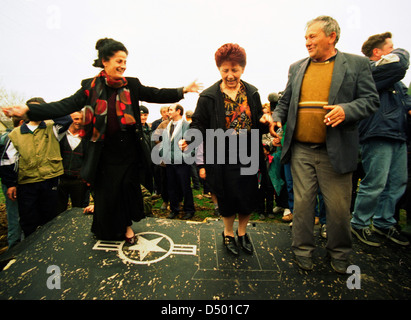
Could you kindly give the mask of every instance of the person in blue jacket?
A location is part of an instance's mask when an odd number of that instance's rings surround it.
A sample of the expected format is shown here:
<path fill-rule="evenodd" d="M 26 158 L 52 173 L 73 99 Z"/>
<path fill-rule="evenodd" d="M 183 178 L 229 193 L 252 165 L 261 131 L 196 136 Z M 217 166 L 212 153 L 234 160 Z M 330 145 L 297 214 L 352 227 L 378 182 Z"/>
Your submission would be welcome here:
<path fill-rule="evenodd" d="M 401 81 L 409 66 L 409 53 L 403 49 L 394 49 L 391 32 L 370 36 L 362 47 L 362 51 L 370 60 L 373 77 L 380 97 L 380 107 L 376 113 L 361 121 L 359 125 L 360 149 L 365 176 L 361 181 L 355 204 L 351 225 L 352 233 L 361 241 L 371 246 L 380 246 L 381 242 L 374 232 L 385 236 L 394 242 L 401 245 L 408 245 L 409 241 L 399 233 L 395 226 L 397 222 L 394 217 L 396 204 L 404 193 L 407 181 L 407 116 L 411 108 L 411 99 L 407 94 L 407 88 Z"/>

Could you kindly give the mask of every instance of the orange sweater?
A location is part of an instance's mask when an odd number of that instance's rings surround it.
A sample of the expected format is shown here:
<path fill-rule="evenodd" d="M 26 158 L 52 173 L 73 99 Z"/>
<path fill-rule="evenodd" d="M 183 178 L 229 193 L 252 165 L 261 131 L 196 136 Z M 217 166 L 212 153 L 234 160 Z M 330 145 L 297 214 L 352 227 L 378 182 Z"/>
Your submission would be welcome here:
<path fill-rule="evenodd" d="M 324 117 L 327 112 L 323 107 L 328 104 L 328 100 L 335 59 L 331 61 L 321 62 L 311 62 L 306 71 L 303 79 L 298 110 L 296 127 L 294 137 L 294 139 L 300 142 L 313 143 L 320 144 L 325 143 L 326 137 L 326 126 L 324 122 Z"/>

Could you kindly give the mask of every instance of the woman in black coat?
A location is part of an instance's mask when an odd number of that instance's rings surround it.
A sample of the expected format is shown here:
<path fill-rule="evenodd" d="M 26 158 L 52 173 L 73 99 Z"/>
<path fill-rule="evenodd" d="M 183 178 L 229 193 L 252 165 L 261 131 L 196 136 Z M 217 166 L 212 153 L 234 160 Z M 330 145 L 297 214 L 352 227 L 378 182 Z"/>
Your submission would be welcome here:
<path fill-rule="evenodd" d="M 246 57 L 245 50 L 236 44 L 225 44 L 217 50 L 215 56 L 217 66 L 221 75 L 222 79 L 201 93 L 192 120 L 191 128 L 201 130 L 203 137 L 204 159 L 200 160 L 200 176 L 207 181 L 213 193 L 217 196 L 220 213 L 224 222 L 223 240 L 225 246 L 229 252 L 235 255 L 239 254 L 234 234 L 233 225 L 237 213 L 239 221 L 237 233 L 239 245 L 248 253 L 252 255 L 253 247 L 246 231 L 246 227 L 252 212 L 256 209 L 256 205 L 258 185 L 257 170 L 266 168 L 260 165 L 260 161 L 263 159 L 261 137 L 262 132 L 268 132 L 268 123 L 272 122 L 271 116 L 263 114 L 259 93 L 255 87 L 240 79 L 246 64 Z M 207 135 L 212 134 L 206 129 L 211 129 L 212 133 L 219 130 L 225 134 L 231 129 L 236 138 L 234 139 L 239 147 L 235 155 L 231 146 L 224 148 L 225 154 L 218 154 L 218 143 L 214 143 L 214 149 L 207 145 L 209 141 Z M 244 164 L 241 160 L 241 152 L 247 152 L 257 169 L 251 174 L 244 174 L 243 169 L 252 164 Z M 247 138 L 247 144 L 242 146 L 241 132 L 246 132 Z M 234 155 L 237 163 L 230 163 L 230 158 Z M 207 163 L 207 158 L 213 160 L 212 163 Z M 224 164 L 221 163 L 220 159 L 224 159 Z M 256 135 L 252 135 L 253 130 Z"/>
<path fill-rule="evenodd" d="M 124 77 L 128 52 L 123 44 L 112 39 L 99 39 L 96 45 L 98 56 L 93 65 L 103 69 L 95 78 L 82 80 L 82 87 L 73 95 L 60 101 L 44 104 L 13 107 L 6 107 L 2 110 L 9 116 L 26 114 L 30 120 L 41 120 L 50 119 L 69 114 L 84 108 L 85 117 L 84 126 L 84 136 L 87 142 L 87 149 L 81 175 L 84 180 L 91 184 L 94 195 L 95 206 L 92 227 L 92 231 L 100 240 L 125 240 L 131 244 L 135 243 L 135 236 L 131 226 L 133 221 L 140 221 L 144 216 L 143 203 L 140 184 L 142 180 L 144 170 L 148 168 L 151 160 L 149 154 L 145 154 L 142 145 L 142 129 L 140 120 L 139 101 L 158 103 L 172 103 L 180 101 L 186 92 L 196 92 L 200 89 L 198 84 L 194 82 L 184 88 L 168 89 L 160 89 L 143 86 L 137 78 Z"/>

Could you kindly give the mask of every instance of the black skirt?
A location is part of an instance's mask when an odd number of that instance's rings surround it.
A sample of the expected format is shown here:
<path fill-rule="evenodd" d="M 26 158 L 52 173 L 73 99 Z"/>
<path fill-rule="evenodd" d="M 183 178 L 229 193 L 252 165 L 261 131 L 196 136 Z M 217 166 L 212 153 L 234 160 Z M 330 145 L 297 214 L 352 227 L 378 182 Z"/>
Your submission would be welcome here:
<path fill-rule="evenodd" d="M 241 165 L 228 165 L 223 165 L 222 172 L 223 194 L 221 197 L 217 197 L 220 214 L 224 217 L 230 217 L 236 214 L 243 215 L 249 215 L 256 209 L 257 205 L 258 179 L 256 174 L 252 175 L 241 175 Z"/>
<path fill-rule="evenodd" d="M 123 240 L 127 227 L 132 225 L 133 221 L 137 222 L 144 218 L 144 209 L 140 183 L 141 179 L 141 166 L 142 152 L 138 147 L 135 131 L 131 130 L 127 132 L 118 132 L 105 138 L 102 154 L 99 163 L 94 189 L 94 199 L 95 205 L 92 228 L 92 232 L 101 240 Z"/>

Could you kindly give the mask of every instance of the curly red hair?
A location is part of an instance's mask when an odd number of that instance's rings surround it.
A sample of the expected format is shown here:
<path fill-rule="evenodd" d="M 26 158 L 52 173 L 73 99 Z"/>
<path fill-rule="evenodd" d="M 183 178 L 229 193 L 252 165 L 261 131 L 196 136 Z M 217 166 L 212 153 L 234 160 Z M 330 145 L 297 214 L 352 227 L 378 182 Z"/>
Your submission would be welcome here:
<path fill-rule="evenodd" d="M 243 69 L 246 65 L 246 53 L 244 49 L 237 44 L 229 43 L 222 45 L 215 53 L 215 58 L 216 64 L 218 68 L 226 61 L 230 61 L 233 63 L 238 63 Z"/>

